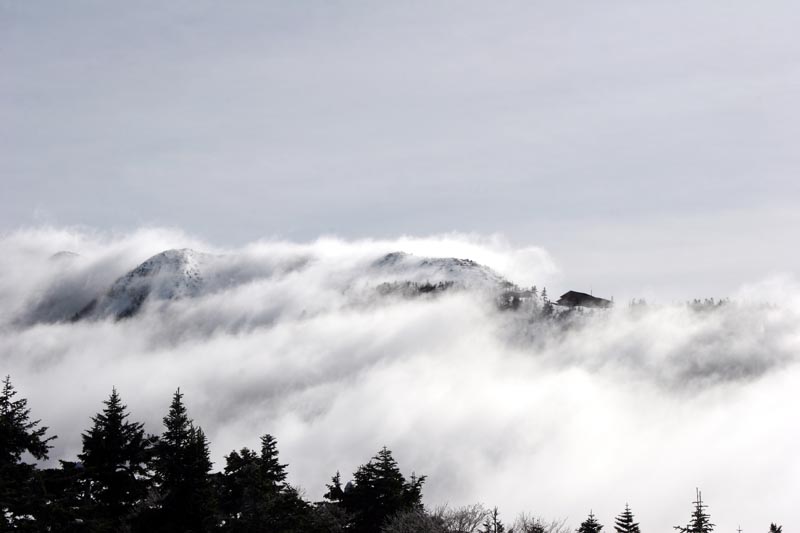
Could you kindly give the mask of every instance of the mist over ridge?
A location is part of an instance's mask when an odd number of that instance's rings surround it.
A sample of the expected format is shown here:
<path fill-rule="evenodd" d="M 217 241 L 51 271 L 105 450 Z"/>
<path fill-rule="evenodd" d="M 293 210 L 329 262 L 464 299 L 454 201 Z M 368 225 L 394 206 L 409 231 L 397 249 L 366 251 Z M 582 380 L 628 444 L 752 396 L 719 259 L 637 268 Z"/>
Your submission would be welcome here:
<path fill-rule="evenodd" d="M 52 458 L 73 458 L 81 446 L 74 427 L 82 427 L 114 384 L 138 418 L 156 432 L 171 392 L 180 385 L 194 417 L 209 435 L 216 464 L 232 449 L 268 430 L 277 436 L 293 482 L 318 499 L 324 481 L 337 470 L 347 473 L 384 443 L 394 449 L 403 465 L 429 476 L 425 501 L 467 503 L 490 498 L 510 514 L 523 509 L 576 521 L 590 505 L 606 523 L 626 500 L 637 506 L 643 525 L 666 528 L 684 515 L 682 496 L 701 484 L 723 529 L 729 519 L 756 529 L 766 508 L 790 528 L 799 462 L 795 459 L 800 433 L 786 426 L 796 401 L 799 291 L 794 280 L 774 278 L 745 286 L 724 305 L 696 308 L 682 304 L 634 306 L 619 301 L 613 309 L 571 314 L 558 320 L 535 320 L 529 309 L 500 310 L 491 291 L 506 282 L 549 289 L 559 275 L 553 258 L 537 247 L 517 249 L 499 239 L 460 235 L 357 241 L 324 238 L 308 243 L 261 241 L 235 249 L 218 249 L 175 230 L 147 229 L 117 236 L 46 227 L 9 233 L 0 238 L 0 358 L 41 419 L 59 435 Z M 419 297 L 378 291 L 386 283 L 457 281 L 460 289 Z M 142 279 L 158 280 L 130 313 Z M 95 300 L 95 315 L 69 320 Z M 122 293 L 128 307 L 116 308 Z"/>

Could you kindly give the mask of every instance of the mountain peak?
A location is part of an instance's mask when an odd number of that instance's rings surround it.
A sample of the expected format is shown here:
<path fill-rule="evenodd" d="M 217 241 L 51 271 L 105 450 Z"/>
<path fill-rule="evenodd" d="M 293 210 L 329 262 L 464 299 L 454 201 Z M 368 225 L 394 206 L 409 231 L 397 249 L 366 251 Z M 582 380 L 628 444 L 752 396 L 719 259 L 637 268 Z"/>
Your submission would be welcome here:
<path fill-rule="evenodd" d="M 117 318 L 126 318 L 134 315 L 148 299 L 159 300 L 171 300 L 195 296 L 200 292 L 203 282 L 202 270 L 210 255 L 185 248 L 165 250 L 149 258 L 115 281 L 105 295 L 94 301 L 80 313 L 79 318 L 89 314 L 97 316 L 113 316 Z"/>

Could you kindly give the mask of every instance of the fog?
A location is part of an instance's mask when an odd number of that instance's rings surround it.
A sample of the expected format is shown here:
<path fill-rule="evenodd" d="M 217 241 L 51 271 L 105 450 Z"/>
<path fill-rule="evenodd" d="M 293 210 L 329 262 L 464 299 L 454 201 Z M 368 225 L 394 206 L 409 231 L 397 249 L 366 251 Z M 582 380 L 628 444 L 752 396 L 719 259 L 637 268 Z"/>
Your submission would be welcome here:
<path fill-rule="evenodd" d="M 728 304 L 702 309 L 658 302 L 632 307 L 621 301 L 611 310 L 589 312 L 558 322 L 532 321 L 529 312 L 500 311 L 484 286 L 468 280 L 463 289 L 417 299 L 379 293 L 375 287 L 388 280 L 436 281 L 440 273 L 410 261 L 402 269 L 376 270 L 375 261 L 400 250 L 413 257 L 469 258 L 519 286 L 546 285 L 552 298 L 573 287 L 559 286 L 564 274 L 556 258 L 537 246 L 515 247 L 500 236 L 454 234 L 375 240 L 346 240 L 326 236 L 310 242 L 258 241 L 234 249 L 220 249 L 176 229 L 148 228 L 117 234 L 72 228 L 41 227 L 5 233 L 0 240 L 0 369 L 29 401 L 33 414 L 58 435 L 50 460 L 73 459 L 80 450 L 80 435 L 114 386 L 145 429 L 157 434 L 175 388 L 182 388 L 190 414 L 209 436 L 216 469 L 224 466 L 224 454 L 242 446 L 256 446 L 261 433 L 276 435 L 283 461 L 289 463 L 289 479 L 314 500 L 320 499 L 326 482 L 339 469 L 344 479 L 384 445 L 392 449 L 404 472 L 428 475 L 424 497 L 427 505 L 481 503 L 499 506 L 504 520 L 523 510 L 578 524 L 592 508 L 607 528 L 628 501 L 646 531 L 687 523 L 695 487 L 701 487 L 719 531 L 764 531 L 771 521 L 798 528 L 795 497 L 800 487 L 800 434 L 796 422 L 800 304 L 800 287 L 791 276 L 745 281 Z M 121 321 L 104 315 L 73 321 L 66 318 L 105 293 L 117 279 L 160 251 L 187 248 L 202 252 L 204 289 L 188 298 L 148 300 L 135 316 Z"/>

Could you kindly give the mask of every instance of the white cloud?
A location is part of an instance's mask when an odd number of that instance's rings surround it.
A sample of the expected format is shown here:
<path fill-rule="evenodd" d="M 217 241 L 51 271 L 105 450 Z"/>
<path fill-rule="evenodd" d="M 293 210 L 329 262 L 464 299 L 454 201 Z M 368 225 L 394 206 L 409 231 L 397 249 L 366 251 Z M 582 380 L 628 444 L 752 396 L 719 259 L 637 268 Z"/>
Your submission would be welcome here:
<path fill-rule="evenodd" d="M 114 385 L 137 418 L 156 433 L 175 387 L 182 387 L 192 416 L 208 432 L 216 465 L 233 447 L 255 446 L 260 433 L 274 433 L 293 482 L 302 485 L 311 497 L 319 499 L 329 476 L 340 469 L 345 476 L 385 444 L 395 451 L 403 469 L 429 475 L 425 496 L 430 504 L 482 502 L 499 505 L 507 518 L 522 509 L 553 517 L 567 516 L 575 526 L 592 507 L 607 527 L 628 500 L 646 529 L 664 528 L 687 521 L 695 485 L 703 488 L 718 529 L 758 530 L 774 520 L 792 528 L 798 482 L 800 433 L 793 424 L 798 368 L 798 284 L 788 277 L 742 288 L 740 301 L 711 311 L 694 311 L 684 306 L 624 308 L 585 317 L 567 327 L 530 323 L 527 316 L 497 310 L 483 296 L 464 291 L 429 299 L 377 298 L 371 288 L 382 278 L 369 272 L 373 260 L 399 249 L 422 256 L 471 258 L 518 282 L 541 285 L 559 274 L 553 260 L 540 248 L 516 248 L 501 238 L 454 234 L 417 238 L 347 241 L 328 236 L 309 243 L 264 240 L 235 249 L 217 250 L 177 230 L 149 229 L 114 235 L 47 227 L 10 233 L 0 238 L 0 295 L 4 303 L 0 326 L 0 362 L 39 418 L 59 435 L 53 458 L 73 458 L 80 448 L 80 434 Z M 156 252 L 186 246 L 220 255 L 218 270 L 247 283 L 221 284 L 201 297 L 146 305 L 133 319 L 30 324 L 15 321 L 46 294 L 87 297 Z M 51 255 L 66 248 L 81 256 L 53 261 Z"/>

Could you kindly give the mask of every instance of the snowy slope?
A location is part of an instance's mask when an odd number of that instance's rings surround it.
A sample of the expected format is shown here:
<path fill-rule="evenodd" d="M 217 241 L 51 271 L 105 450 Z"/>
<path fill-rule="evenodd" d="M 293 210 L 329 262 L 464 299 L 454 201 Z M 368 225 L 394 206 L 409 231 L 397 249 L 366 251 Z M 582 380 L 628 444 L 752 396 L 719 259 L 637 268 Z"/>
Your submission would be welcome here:
<path fill-rule="evenodd" d="M 419 286 L 438 285 L 437 290 L 457 289 L 496 293 L 507 289 L 511 284 L 488 267 L 467 259 L 421 257 L 401 252 L 390 253 L 360 266 L 341 266 L 329 265 L 328 275 L 321 281 L 307 269 L 314 262 L 291 261 L 278 268 L 263 257 L 258 261 L 247 257 L 210 255 L 189 249 L 164 251 L 148 259 L 118 279 L 105 291 L 72 317 L 74 320 L 105 318 L 120 319 L 135 316 L 147 302 L 165 302 L 200 297 L 217 292 L 234 289 L 247 283 L 264 281 L 277 283 L 287 274 L 297 275 L 308 291 L 332 289 L 342 294 L 352 293 L 354 299 L 362 301 L 365 294 L 372 296 L 397 292 L 416 292 Z"/>
<path fill-rule="evenodd" d="M 402 252 L 393 252 L 384 256 L 372 264 L 372 273 L 386 282 L 407 282 L 436 284 L 443 283 L 451 283 L 456 287 L 471 290 L 496 291 L 507 288 L 510 284 L 507 280 L 489 268 L 468 259 L 420 257 Z"/>
<path fill-rule="evenodd" d="M 164 251 L 148 259 L 126 274 L 115 281 L 105 294 L 91 303 L 79 313 L 78 318 L 113 316 L 117 318 L 123 318 L 135 315 L 146 300 L 172 300 L 196 296 L 201 293 L 204 285 L 203 269 L 210 262 L 213 256 L 188 249 Z"/>

